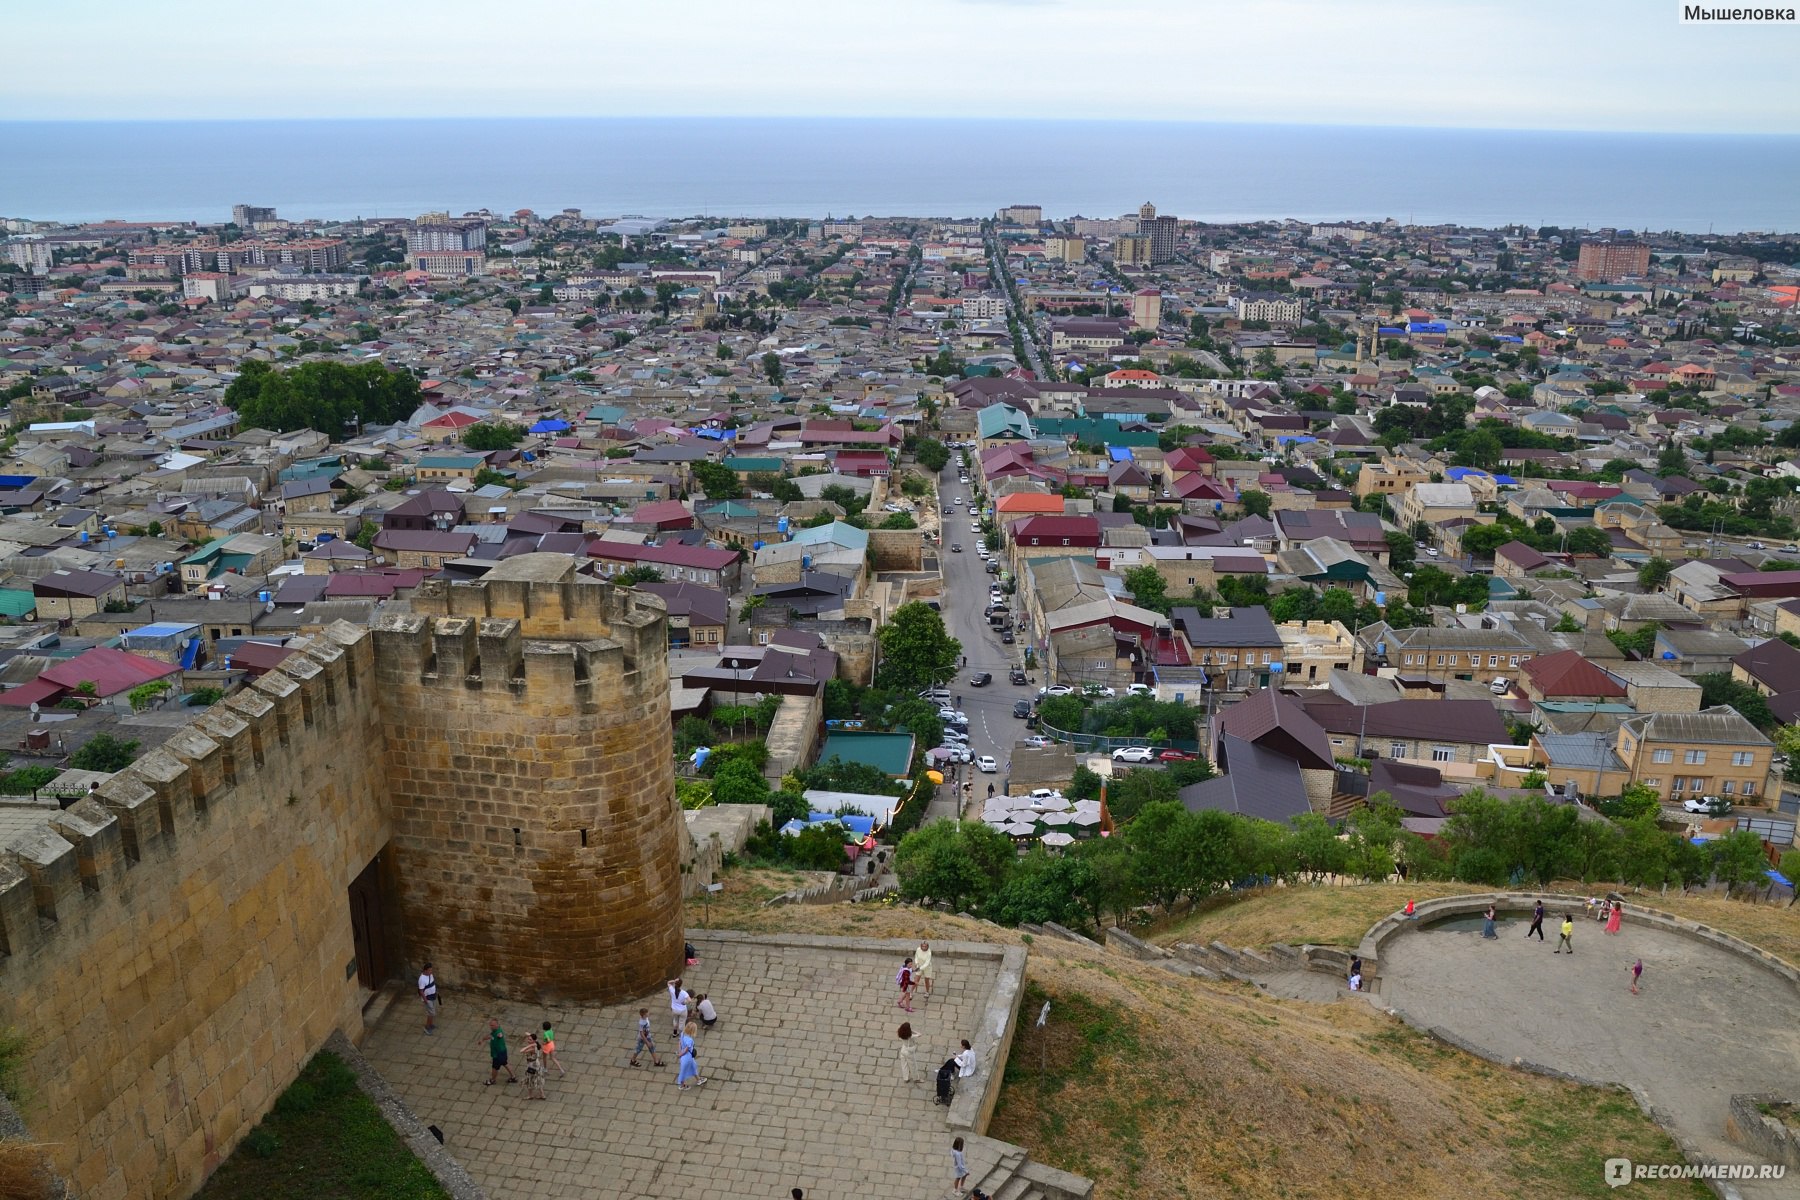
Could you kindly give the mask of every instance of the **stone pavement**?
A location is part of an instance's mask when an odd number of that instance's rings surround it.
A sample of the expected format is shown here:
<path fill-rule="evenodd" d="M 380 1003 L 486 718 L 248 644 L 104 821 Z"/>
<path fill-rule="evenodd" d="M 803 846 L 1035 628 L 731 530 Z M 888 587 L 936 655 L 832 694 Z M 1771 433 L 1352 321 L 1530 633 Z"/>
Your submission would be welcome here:
<path fill-rule="evenodd" d="M 949 1193 L 951 1132 L 929 1086 L 900 1083 L 895 1033 L 902 1018 L 914 1026 L 920 1067 L 933 1072 L 973 1030 L 998 975 L 995 961 L 937 954 L 934 996 L 909 1015 L 897 1007 L 894 976 L 910 945 L 894 942 L 892 953 L 707 938 L 692 932 L 701 962 L 684 974 L 690 990 L 710 994 L 721 1015 L 717 1027 L 698 1036 L 703 1088 L 678 1091 L 667 995 L 663 990 L 627 1006 L 538 1008 L 459 994 L 449 986 L 436 1037 L 424 1037 L 417 1003 L 397 1003 L 366 1038 L 362 1051 L 420 1119 L 443 1129 L 449 1150 L 493 1199 L 580 1200 L 617 1197 L 678 1200 L 786 1200 L 793 1186 L 805 1187 L 808 1200 L 935 1200 Z M 507 1033 L 513 1068 L 522 1074 L 524 1034 L 552 1019 L 567 1079 L 550 1076 L 547 1102 L 525 1101 L 520 1084 L 487 1086 L 486 1020 L 497 1015 Z M 629 1067 L 639 1004 L 649 1008 L 665 1067 Z M 993 1164 L 997 1143 L 971 1137 L 970 1169 L 976 1179 Z"/>
<path fill-rule="evenodd" d="M 1729 1098 L 1734 1092 L 1791 1091 L 1800 1058 L 1800 1029 L 1793 1021 L 1796 991 L 1788 981 L 1742 956 L 1681 935 L 1633 923 L 1628 909 L 1622 932 L 1611 936 L 1577 912 L 1573 956 L 1554 954 L 1558 918 L 1545 919 L 1546 942 L 1522 939 L 1529 918 L 1501 918 L 1497 939 L 1485 940 L 1477 932 L 1428 929 L 1396 935 L 1381 951 L 1382 990 L 1371 1002 L 1401 1009 L 1425 1026 L 1441 1027 L 1503 1061 L 1520 1058 L 1591 1080 L 1615 1081 L 1641 1087 L 1655 1107 L 1668 1113 L 1677 1131 L 1704 1153 L 1725 1162 L 1752 1162 L 1755 1158 L 1723 1136 Z M 1792 1181 L 1777 1185 L 1738 1184 L 1745 1197 L 1796 1194 Z M 1639 995 L 1629 994 L 1629 967 L 1641 955 L 1645 967 Z"/>

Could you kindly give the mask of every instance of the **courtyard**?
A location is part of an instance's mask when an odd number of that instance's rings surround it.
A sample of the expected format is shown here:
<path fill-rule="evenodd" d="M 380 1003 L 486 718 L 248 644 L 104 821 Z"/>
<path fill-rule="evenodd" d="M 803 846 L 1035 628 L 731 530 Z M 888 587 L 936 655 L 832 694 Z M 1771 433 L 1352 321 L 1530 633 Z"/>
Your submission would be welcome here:
<path fill-rule="evenodd" d="M 951 1131 L 929 1085 L 900 1082 L 895 1032 L 902 1018 L 913 1023 L 921 1071 L 934 1071 L 966 1037 L 982 1046 L 976 1027 L 1001 974 L 996 958 L 934 943 L 937 978 L 931 1000 L 917 999 L 912 1015 L 898 1008 L 894 976 L 910 944 L 689 933 L 701 961 L 683 974 L 690 991 L 709 994 L 721 1015 L 717 1027 L 698 1036 L 702 1089 L 677 1090 L 668 998 L 662 989 L 633 1003 L 603 1007 L 555 1006 L 545 1009 L 459 994 L 448 980 L 436 1036 L 424 1036 L 419 1004 L 402 999 L 378 1022 L 361 1049 L 419 1119 L 443 1129 L 447 1148 L 493 1199 L 588 1200 L 599 1197 L 687 1200 L 787 1197 L 792 1186 L 805 1187 L 808 1198 L 935 1198 L 949 1193 Z M 498 1016 L 507 1034 L 513 1068 L 522 1075 L 524 1034 L 551 1019 L 567 1079 L 550 1072 L 547 1102 L 526 1101 L 522 1084 L 488 1086 L 487 1020 Z M 639 1006 L 649 1008 L 664 1068 L 629 1066 Z M 969 1166 L 975 1179 L 995 1162 L 995 1142 L 971 1137 Z M 986 1059 L 972 1085 L 985 1086 L 994 1064 Z"/>

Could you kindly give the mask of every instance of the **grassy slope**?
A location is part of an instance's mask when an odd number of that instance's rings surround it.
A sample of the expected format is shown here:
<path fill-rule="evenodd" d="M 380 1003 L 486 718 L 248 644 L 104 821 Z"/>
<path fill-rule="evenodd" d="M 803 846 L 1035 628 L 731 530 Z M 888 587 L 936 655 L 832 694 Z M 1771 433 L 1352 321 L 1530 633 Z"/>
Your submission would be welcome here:
<path fill-rule="evenodd" d="M 1032 944 L 1027 1012 L 1050 998 L 1054 1011 L 1046 1035 L 1024 1027 L 1016 1038 L 992 1135 L 1028 1146 L 1036 1159 L 1096 1178 L 1098 1197 L 1258 1197 L 1333 1200 L 1402 1195 L 1423 1200 L 1606 1195 L 1599 1164 L 1616 1153 L 1646 1162 L 1680 1159 L 1671 1142 L 1621 1093 L 1585 1088 L 1507 1070 L 1435 1043 L 1366 1006 L 1282 1001 L 1240 985 L 1207 985 L 1076 945 L 1041 941 Z M 1020 935 L 985 924 L 898 906 L 766 906 L 761 902 L 800 878 L 739 870 L 711 911 L 714 926 L 763 930 L 1014 942 Z M 1655 1198 L 1704 1196 L 1695 1185 L 1639 1183 L 1632 1194 Z M 1335 896 L 1336 905 L 1376 911 L 1361 928 L 1392 907 L 1386 898 Z M 1289 923 L 1261 941 L 1325 940 Z M 1328 921 L 1348 924 L 1351 916 L 1333 912 Z"/>

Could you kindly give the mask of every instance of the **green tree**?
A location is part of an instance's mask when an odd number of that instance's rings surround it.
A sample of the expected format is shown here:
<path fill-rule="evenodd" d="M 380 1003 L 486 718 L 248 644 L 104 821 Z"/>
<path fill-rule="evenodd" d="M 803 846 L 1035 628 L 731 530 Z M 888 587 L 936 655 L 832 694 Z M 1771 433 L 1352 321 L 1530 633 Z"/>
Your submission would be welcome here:
<path fill-rule="evenodd" d="M 1272 498 L 1261 490 L 1252 488 L 1240 492 L 1239 501 L 1246 514 L 1268 518 L 1272 508 Z"/>
<path fill-rule="evenodd" d="M 692 463 L 690 468 L 695 481 L 699 483 L 707 498 L 714 500 L 741 498 L 744 492 L 735 471 L 721 463 L 704 460 Z"/>
<path fill-rule="evenodd" d="M 918 528 L 917 521 L 909 514 L 904 512 L 888 513 L 878 527 L 885 530 L 910 530 Z"/>
<path fill-rule="evenodd" d="M 1760 730 L 1770 729 L 1776 724 L 1766 699 L 1754 686 L 1735 679 L 1730 673 L 1717 672 L 1698 675 L 1693 679 L 1702 689 L 1701 702 L 1704 707 L 1725 706 L 1732 708 Z"/>
<path fill-rule="evenodd" d="M 1154 567 L 1149 565 L 1141 565 L 1126 569 L 1122 576 L 1126 588 L 1132 595 L 1134 603 L 1139 607 L 1165 615 L 1171 611 L 1171 603 L 1166 593 L 1166 581 Z"/>
<path fill-rule="evenodd" d="M 70 765 L 76 769 L 101 772 L 120 772 L 131 763 L 135 757 L 140 744 L 138 740 L 122 740 L 109 733 L 103 732 L 97 734 L 75 752 L 70 759 Z"/>
<path fill-rule="evenodd" d="M 713 790 L 715 801 L 720 804 L 766 804 L 770 789 L 760 770 L 745 758 L 732 758 L 715 771 Z"/>
<path fill-rule="evenodd" d="M 510 423 L 485 421 L 469 427 L 462 437 L 462 444 L 470 449 L 485 452 L 490 452 L 513 448 L 524 438 L 525 432 L 517 426 Z"/>
<path fill-rule="evenodd" d="M 949 461 L 949 451 L 941 442 L 934 439 L 921 437 L 911 440 L 910 449 L 919 464 L 934 475 L 942 471 Z"/>
<path fill-rule="evenodd" d="M 772 351 L 762 355 L 761 364 L 768 382 L 773 386 L 780 387 L 784 380 L 784 371 L 780 357 Z"/>
<path fill-rule="evenodd" d="M 1744 885 L 1758 885 L 1766 882 L 1765 873 L 1769 866 L 1760 835 L 1750 830 L 1735 830 L 1707 844 L 1707 850 L 1715 878 L 1727 884 L 1727 895 Z"/>
<path fill-rule="evenodd" d="M 1415 565 L 1417 558 L 1417 547 L 1413 540 L 1400 530 L 1389 530 L 1383 535 L 1389 550 L 1389 566 L 1396 573 L 1404 572 Z"/>
<path fill-rule="evenodd" d="M 645 582 L 661 582 L 663 578 L 662 572 L 656 566 L 645 564 L 630 568 L 613 576 L 611 581 L 622 586 L 629 586 Z"/>
<path fill-rule="evenodd" d="M 1654 556 L 1640 566 L 1637 577 L 1641 589 L 1645 592 L 1654 592 L 1663 588 L 1672 576 L 1673 564 L 1668 560 L 1660 556 Z"/>
<path fill-rule="evenodd" d="M 1618 797 L 1599 800 L 1595 806 L 1597 811 L 1614 820 L 1633 820 L 1647 817 L 1654 818 L 1660 811 L 1660 796 L 1656 789 L 1642 783 L 1634 783 L 1625 787 Z"/>
<path fill-rule="evenodd" d="M 1010 839 L 979 821 L 939 821 L 911 832 L 903 838 L 894 856 L 894 867 L 903 897 L 917 901 L 944 901 L 954 910 L 982 910 L 1001 889 L 1018 855 Z"/>
<path fill-rule="evenodd" d="M 655 286 L 655 306 L 665 319 L 669 318 L 670 312 L 680 293 L 681 289 L 677 284 L 667 281 L 659 281 Z"/>
<path fill-rule="evenodd" d="M 877 634 L 882 654 L 876 681 L 880 687 L 911 693 L 947 680 L 954 675 L 962 648 L 961 643 L 947 634 L 940 614 L 921 602 L 915 601 L 900 606 Z"/>
<path fill-rule="evenodd" d="M 408 371 L 389 371 L 376 361 L 351 366 L 335 362 L 307 362 L 291 368 L 277 368 L 259 360 L 243 362 L 238 376 L 226 390 L 225 399 L 243 425 L 283 432 L 309 427 L 337 440 L 365 425 L 392 423 L 406 418 L 420 405 L 421 395 L 417 378 Z"/>
<path fill-rule="evenodd" d="M 516 297 L 509 297 L 503 302 L 503 306 L 511 313 L 516 316 L 520 311 L 522 307 L 522 302 Z"/>
<path fill-rule="evenodd" d="M 1556 623 L 1551 628 L 1550 632 L 1561 633 L 1577 633 L 1582 631 L 1583 627 L 1580 622 L 1575 619 L 1573 615 L 1564 611 Z"/>

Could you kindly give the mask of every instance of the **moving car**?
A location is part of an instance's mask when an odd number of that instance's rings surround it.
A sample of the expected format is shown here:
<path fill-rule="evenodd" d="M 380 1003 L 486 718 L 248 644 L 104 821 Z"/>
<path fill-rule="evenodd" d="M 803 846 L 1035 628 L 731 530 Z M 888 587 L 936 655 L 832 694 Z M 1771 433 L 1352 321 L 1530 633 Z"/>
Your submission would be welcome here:
<path fill-rule="evenodd" d="M 1038 748 L 1048 747 L 1055 744 L 1053 740 L 1046 736 L 1042 735 L 1033 735 L 1023 739 L 1022 744 L 1029 747 Z"/>
<path fill-rule="evenodd" d="M 1001 638 L 1002 644 L 1010 645 L 1015 644 L 1015 637 L 1013 632 L 1010 628 L 1002 629 Z"/>
<path fill-rule="evenodd" d="M 1025 685 L 1028 681 L 1027 676 L 1023 670 L 1015 668 L 1008 672 L 1008 680 L 1009 684 L 1018 685 Z"/>
<path fill-rule="evenodd" d="M 1151 748 L 1142 746 L 1119 748 L 1111 753 L 1111 758 L 1113 762 L 1136 763 L 1149 763 L 1155 759 L 1155 753 Z"/>
<path fill-rule="evenodd" d="M 1029 701 L 1021 699 L 1015 702 L 1012 708 L 1012 714 L 1015 718 L 1024 719 L 1032 716 L 1032 709 Z"/>
<path fill-rule="evenodd" d="M 1062 696 L 1068 696 L 1074 694 L 1074 690 L 1070 685 L 1054 684 L 1040 688 L 1039 697 Z"/>
<path fill-rule="evenodd" d="M 953 543 L 950 550 L 954 553 L 963 553 L 963 546 L 959 543 Z"/>
<path fill-rule="evenodd" d="M 979 672 L 972 675 L 969 682 L 971 687 L 984 687 L 991 683 L 993 677 L 991 673 L 987 672 Z"/>
<path fill-rule="evenodd" d="M 975 764 L 978 770 L 984 773 L 996 773 L 998 770 L 998 765 L 996 761 L 993 757 L 984 755 L 977 758 Z"/>
<path fill-rule="evenodd" d="M 1682 806 L 1685 812 L 1713 816 L 1721 816 L 1729 814 L 1732 810 L 1732 804 L 1720 796 L 1709 795 L 1707 796 L 1689 796 L 1683 802 Z"/>

